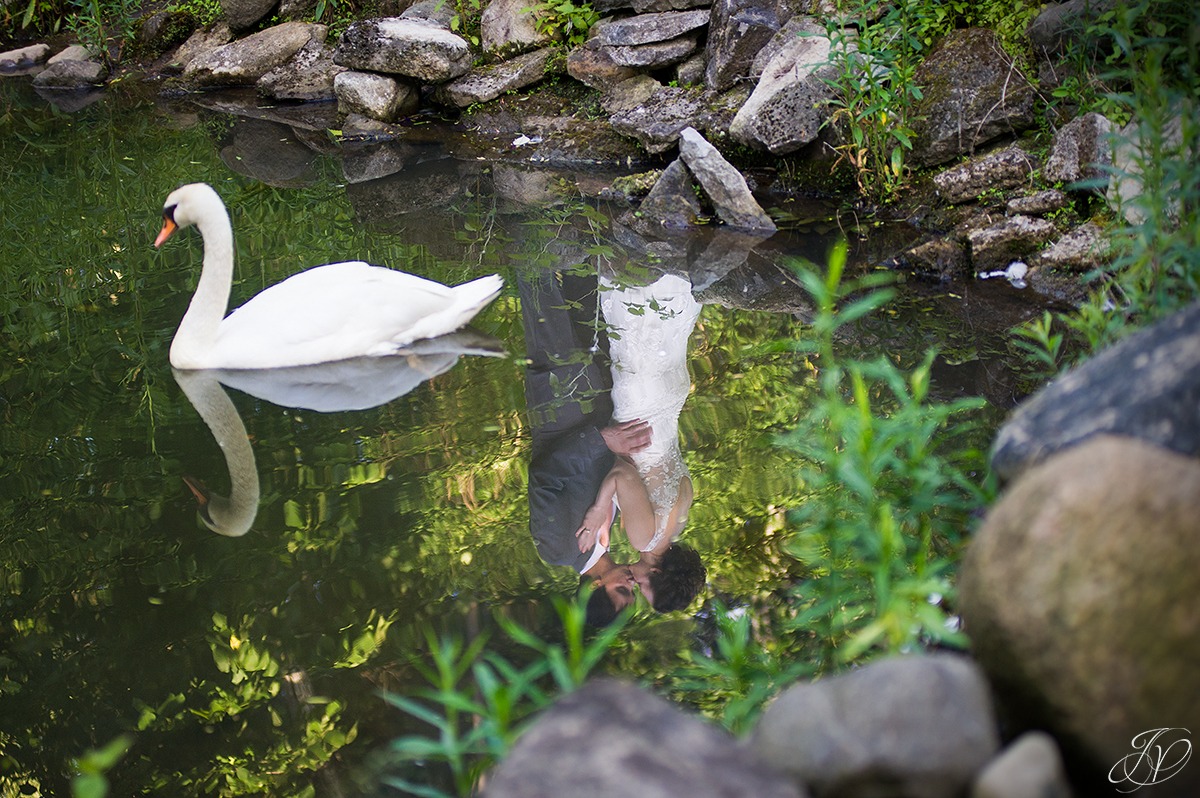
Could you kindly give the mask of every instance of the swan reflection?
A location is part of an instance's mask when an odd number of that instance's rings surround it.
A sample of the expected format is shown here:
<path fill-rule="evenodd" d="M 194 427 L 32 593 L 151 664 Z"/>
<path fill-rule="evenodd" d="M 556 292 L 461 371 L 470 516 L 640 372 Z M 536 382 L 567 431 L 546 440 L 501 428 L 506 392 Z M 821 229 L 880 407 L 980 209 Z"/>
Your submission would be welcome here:
<path fill-rule="evenodd" d="M 247 534 L 256 517 L 260 498 L 260 486 L 254 453 L 241 417 L 225 390 L 227 386 L 280 406 L 323 412 L 361 410 L 383 405 L 412 391 L 423 382 L 450 370 L 462 355 L 501 356 L 506 353 L 498 339 L 467 330 L 407 346 L 405 353 L 386 357 L 360 358 L 308 366 L 254 370 L 171 370 L 176 381 L 222 450 L 230 482 L 230 494 L 224 497 L 209 490 L 200 479 L 183 477 L 198 502 L 201 519 L 210 530 L 230 538 Z"/>

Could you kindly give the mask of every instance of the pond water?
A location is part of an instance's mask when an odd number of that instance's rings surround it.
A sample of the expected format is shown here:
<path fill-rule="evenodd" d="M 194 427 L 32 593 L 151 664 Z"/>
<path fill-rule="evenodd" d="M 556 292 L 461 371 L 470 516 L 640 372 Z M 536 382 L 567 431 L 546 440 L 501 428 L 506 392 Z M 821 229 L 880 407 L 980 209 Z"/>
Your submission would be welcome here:
<path fill-rule="evenodd" d="M 796 453 L 776 444 L 806 410 L 816 388 L 812 361 L 780 343 L 805 336 L 810 304 L 786 265 L 793 256 L 820 262 L 848 224 L 830 206 L 812 200 L 768 199 L 782 231 L 768 240 L 750 240 L 709 229 L 671 247 L 649 247 L 612 220 L 626 209 L 590 199 L 613 175 L 592 167 L 553 172 L 444 146 L 457 132 L 433 123 L 388 146 L 339 144 L 323 130 L 264 108 L 258 119 L 222 113 L 218 100 L 163 102 L 120 89 L 80 108 L 56 111 L 19 78 L 0 81 L 0 617 L 0 795 L 66 795 L 73 759 L 130 731 L 136 742 L 110 777 L 114 794 L 359 794 L 376 790 L 377 748 L 413 726 L 378 695 L 421 684 L 429 630 L 471 639 L 494 628 L 497 611 L 550 639 L 560 633 L 552 599 L 575 592 L 575 571 L 543 563 L 530 531 L 530 466 L 540 434 L 604 410 L 612 372 L 591 360 L 590 344 L 609 337 L 660 365 L 640 364 L 658 382 L 660 443 L 675 436 L 695 493 L 681 540 L 699 551 L 709 583 L 687 611 L 660 615 L 641 605 L 605 668 L 650 682 L 690 646 L 717 596 L 754 614 L 759 636 L 784 635 L 782 595 L 805 573 L 781 548 L 787 510 L 805 500 Z M 192 230 L 153 250 L 163 200 L 172 188 L 196 180 L 215 185 L 231 209 L 238 255 L 233 305 L 307 265 L 350 259 L 383 263 L 451 284 L 495 272 L 507 282 L 499 298 L 475 319 L 467 350 L 496 349 L 500 356 L 431 352 L 348 375 L 349 397 L 311 386 L 330 374 L 298 375 L 306 387 L 173 375 L 167 349 L 197 281 L 203 245 Z M 1033 311 L 1004 286 L 909 284 L 888 311 L 858 325 L 843 343 L 856 354 L 887 353 L 907 367 L 936 345 L 935 395 L 986 395 L 999 415 L 1021 389 L 1006 361 L 1006 329 Z M 852 264 L 867 270 L 910 232 L 900 226 L 850 229 Z M 612 556 L 621 563 L 637 556 L 617 533 Z M 190 485 L 219 496 L 201 513 Z M 620 289 L 620 301 L 600 301 L 598 287 Z M 537 325 L 569 318 L 568 333 Z"/>

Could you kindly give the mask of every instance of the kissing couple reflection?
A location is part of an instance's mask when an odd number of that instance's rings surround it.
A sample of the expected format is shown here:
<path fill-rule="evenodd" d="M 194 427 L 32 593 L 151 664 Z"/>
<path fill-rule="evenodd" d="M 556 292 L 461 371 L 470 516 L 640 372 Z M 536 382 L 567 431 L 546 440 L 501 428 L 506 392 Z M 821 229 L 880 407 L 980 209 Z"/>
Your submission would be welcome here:
<path fill-rule="evenodd" d="M 696 550 L 676 541 L 685 528 L 694 490 L 679 444 L 679 418 L 691 385 L 687 367 L 687 343 L 700 311 L 687 279 L 670 273 L 633 282 L 619 274 L 598 275 L 581 270 L 543 271 L 519 281 L 527 350 L 526 395 L 533 431 L 529 484 L 531 531 L 540 556 L 547 564 L 572 566 L 580 575 L 580 589 L 592 585 L 585 618 L 590 625 L 608 625 L 641 594 L 654 611 L 667 612 L 685 609 L 704 586 L 707 574 Z M 617 532 L 623 532 L 637 557 L 622 564 L 610 552 Z"/>

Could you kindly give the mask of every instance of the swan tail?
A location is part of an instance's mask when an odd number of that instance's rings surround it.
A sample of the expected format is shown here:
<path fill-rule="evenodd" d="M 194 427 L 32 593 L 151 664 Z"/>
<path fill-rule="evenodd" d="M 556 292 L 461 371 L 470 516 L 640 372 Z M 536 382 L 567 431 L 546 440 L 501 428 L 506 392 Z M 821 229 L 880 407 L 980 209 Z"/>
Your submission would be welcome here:
<path fill-rule="evenodd" d="M 392 339 L 394 343 L 402 346 L 416 340 L 431 338 L 453 332 L 464 326 L 497 297 L 503 286 L 503 279 L 498 275 L 492 274 L 451 288 L 452 296 L 451 303 L 441 310 L 426 317 L 405 332 L 403 336 Z"/>

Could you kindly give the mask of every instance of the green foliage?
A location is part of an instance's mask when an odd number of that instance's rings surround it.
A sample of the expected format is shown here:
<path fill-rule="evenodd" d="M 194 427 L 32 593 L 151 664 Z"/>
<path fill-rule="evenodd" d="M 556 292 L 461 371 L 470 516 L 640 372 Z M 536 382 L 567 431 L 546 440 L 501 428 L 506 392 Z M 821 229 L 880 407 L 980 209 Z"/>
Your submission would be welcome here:
<path fill-rule="evenodd" d="M 133 743 L 133 737 L 129 735 L 120 735 L 101 748 L 88 751 L 74 763 L 76 773 L 71 782 L 71 798 L 104 798 L 109 793 L 109 785 L 105 774 L 117 765 Z"/>
<path fill-rule="evenodd" d="M 1095 84 L 1102 93 L 1080 95 L 1084 110 L 1102 110 L 1120 119 L 1135 119 L 1137 124 L 1112 137 L 1113 148 L 1131 157 L 1127 171 L 1111 168 L 1112 180 L 1126 180 L 1119 210 L 1124 217 L 1134 219 L 1111 232 L 1117 256 L 1108 271 L 1092 275 L 1096 287 L 1087 303 L 1058 319 L 1086 354 L 1107 346 L 1130 331 L 1169 314 L 1200 297 L 1200 161 L 1196 147 L 1200 137 L 1200 7 L 1187 3 L 1146 0 L 1140 3 L 1123 5 L 1099 18 L 1090 29 L 1091 38 L 1081 47 L 1104 43 L 1099 57 L 1089 51 L 1076 54 L 1084 81 Z"/>
<path fill-rule="evenodd" d="M 1015 345 L 1025 353 L 1027 360 L 1036 366 L 1039 376 L 1044 378 L 1056 374 L 1061 361 L 1064 336 L 1062 332 L 1053 332 L 1054 318 L 1050 311 L 1044 311 L 1042 316 L 1014 329 L 1018 337 L 1014 340 Z"/>
<path fill-rule="evenodd" d="M 541 0 L 522 11 L 532 14 L 539 34 L 563 41 L 569 48 L 581 45 L 586 38 L 588 32 L 599 18 L 599 14 L 588 0 L 575 1 L 571 0 Z"/>
<path fill-rule="evenodd" d="M 859 6 L 852 6 L 852 13 L 862 17 L 860 28 L 855 35 L 838 26 L 836 17 L 827 18 L 827 33 L 831 43 L 830 62 L 835 72 L 825 80 L 837 91 L 830 103 L 835 109 L 828 123 L 845 131 L 849 140 L 838 146 L 840 158 L 849 164 L 861 193 L 872 202 L 885 202 L 896 198 L 906 181 L 906 153 L 912 150 L 912 121 L 914 104 L 922 98 L 922 91 L 912 79 L 923 45 L 909 13 L 909 3 L 892 4 L 883 0 L 867 0 Z"/>
<path fill-rule="evenodd" d="M 589 641 L 584 634 L 587 591 L 572 602 L 556 597 L 553 602 L 564 632 L 562 643 L 548 643 L 510 619 L 496 616 L 507 637 L 532 651 L 532 662 L 523 666 L 514 664 L 495 651 L 484 650 L 488 639 L 481 635 L 466 645 L 456 639 L 428 634 L 432 665 L 416 665 L 432 687 L 416 691 L 413 697 L 396 694 L 384 694 L 387 701 L 435 730 L 436 738 L 416 733 L 396 739 L 389 748 L 395 762 L 444 763 L 450 771 L 456 796 L 470 795 L 480 775 L 506 752 L 534 713 L 548 706 L 556 698 L 579 688 L 605 655 L 628 620 L 627 612 Z M 396 776 L 388 781 L 395 786 L 417 796 L 445 796 L 449 794 L 431 785 Z"/>
<path fill-rule="evenodd" d="M 816 302 L 815 341 L 802 343 L 820 362 L 819 393 L 810 411 L 782 443 L 803 453 L 808 463 L 802 473 L 812 497 L 791 512 L 792 536 L 789 550 L 809 567 L 811 578 L 797 587 L 792 599 L 801 607 L 796 624 L 821 636 L 824 657 L 845 665 L 875 651 L 900 651 L 928 642 L 961 646 L 963 638 L 950 624 L 953 589 L 949 578 L 957 544 L 965 532 L 970 512 L 986 503 L 987 495 L 976 483 L 985 458 L 965 437 L 971 425 L 960 417 L 982 406 L 982 400 L 968 399 L 939 404 L 928 400 L 931 352 L 919 366 L 906 374 L 884 356 L 871 361 L 836 362 L 833 349 L 835 331 L 886 303 L 890 292 L 878 287 L 887 277 L 873 276 L 842 282 L 846 252 L 844 244 L 835 249 L 824 277 L 809 269 L 798 269 L 798 277 Z"/>
<path fill-rule="evenodd" d="M 211 24 L 221 17 L 223 13 L 223 9 L 219 0 L 180 0 L 171 6 L 171 10 L 184 11 L 192 15 L 200 26 L 206 26 Z"/>
<path fill-rule="evenodd" d="M 711 653 L 686 652 L 685 661 L 668 675 L 667 686 L 673 696 L 697 706 L 736 734 L 748 731 L 769 699 L 800 677 L 812 673 L 812 666 L 792 652 L 773 649 L 754 637 L 750 614 L 743 609 L 735 612 L 717 602 L 712 609 L 717 628 L 717 634 Z"/>
<path fill-rule="evenodd" d="M 448 0 L 451 5 L 451 15 L 450 26 L 452 31 L 467 40 L 475 47 L 479 47 L 481 43 L 481 23 L 483 10 L 487 7 L 485 0 Z M 437 7 L 441 9 L 447 0 L 441 0 Z"/>

